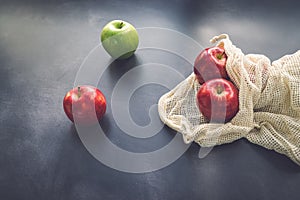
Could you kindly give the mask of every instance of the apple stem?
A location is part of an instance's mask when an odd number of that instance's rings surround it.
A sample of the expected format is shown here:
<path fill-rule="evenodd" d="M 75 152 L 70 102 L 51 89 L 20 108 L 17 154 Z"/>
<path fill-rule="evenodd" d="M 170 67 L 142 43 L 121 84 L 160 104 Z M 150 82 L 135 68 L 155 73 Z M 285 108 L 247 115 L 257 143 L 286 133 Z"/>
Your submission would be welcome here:
<path fill-rule="evenodd" d="M 221 94 L 223 91 L 223 90 L 222 86 L 218 86 L 217 89 L 217 94 Z"/>
<path fill-rule="evenodd" d="M 223 52 L 222 54 L 218 54 L 217 57 L 220 61 L 221 60 L 223 55 L 225 54 Z"/>
<path fill-rule="evenodd" d="M 122 28 L 123 26 L 123 20 L 120 24 L 119 28 Z"/>
<path fill-rule="evenodd" d="M 78 98 L 82 97 L 81 96 L 81 93 L 80 86 L 78 86 Z"/>

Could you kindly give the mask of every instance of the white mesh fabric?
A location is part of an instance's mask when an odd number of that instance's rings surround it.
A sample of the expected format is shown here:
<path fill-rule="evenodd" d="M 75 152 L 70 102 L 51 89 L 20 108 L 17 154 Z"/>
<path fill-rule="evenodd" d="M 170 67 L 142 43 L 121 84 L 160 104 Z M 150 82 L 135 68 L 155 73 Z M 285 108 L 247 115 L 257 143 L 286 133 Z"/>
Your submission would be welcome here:
<path fill-rule="evenodd" d="M 272 63 L 266 56 L 254 54 L 245 55 L 240 49 L 233 45 L 229 38 L 225 33 L 212 39 L 213 43 L 219 41 L 218 45 L 224 47 L 227 57 L 226 70 L 232 82 L 236 85 L 239 90 L 239 111 L 231 121 L 225 124 L 208 123 L 200 112 L 196 104 L 196 96 L 197 92 L 201 86 L 198 82 L 193 73 L 173 89 L 161 97 L 158 104 L 159 114 L 162 121 L 167 125 L 178 132 L 182 133 L 184 141 L 187 143 L 194 141 L 200 145 L 206 147 L 232 142 L 243 137 L 247 138 L 251 142 L 286 155 L 300 165 L 300 50 L 291 55 L 287 55 Z"/>

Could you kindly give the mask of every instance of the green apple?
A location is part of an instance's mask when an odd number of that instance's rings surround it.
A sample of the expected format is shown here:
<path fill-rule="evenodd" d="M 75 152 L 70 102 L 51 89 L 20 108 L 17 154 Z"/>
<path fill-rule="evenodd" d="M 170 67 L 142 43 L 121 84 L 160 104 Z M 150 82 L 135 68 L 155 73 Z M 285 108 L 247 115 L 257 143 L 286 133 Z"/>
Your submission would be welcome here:
<path fill-rule="evenodd" d="M 127 22 L 122 20 L 113 20 L 104 26 L 101 33 L 101 42 L 104 48 L 112 58 L 117 59 L 124 59 L 128 58 L 133 55 L 136 50 L 138 46 L 139 40 L 138 34 L 134 26 Z"/>

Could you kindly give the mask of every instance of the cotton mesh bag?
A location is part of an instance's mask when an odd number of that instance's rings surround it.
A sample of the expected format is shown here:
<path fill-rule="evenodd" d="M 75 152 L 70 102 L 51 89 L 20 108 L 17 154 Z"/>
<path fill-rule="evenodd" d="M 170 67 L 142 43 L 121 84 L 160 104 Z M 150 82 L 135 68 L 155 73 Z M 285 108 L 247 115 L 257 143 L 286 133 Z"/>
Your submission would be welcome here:
<path fill-rule="evenodd" d="M 159 99 L 158 106 L 158 111 L 161 119 L 166 125 L 182 134 L 185 143 L 195 142 L 204 147 L 211 147 L 232 142 L 241 138 L 246 138 L 251 142 L 286 155 L 300 166 L 300 51 L 290 55 L 286 55 L 272 63 L 265 55 L 249 54 L 245 55 L 240 49 L 233 45 L 228 35 L 223 34 L 213 38 L 211 42 L 223 47 L 227 56 L 226 68 L 229 78 L 239 90 L 239 111 L 232 120 L 224 124 L 216 123 L 209 123 L 200 112 L 196 103 L 196 94 L 201 86 L 193 73 L 180 83 L 173 89 L 165 94 Z"/>

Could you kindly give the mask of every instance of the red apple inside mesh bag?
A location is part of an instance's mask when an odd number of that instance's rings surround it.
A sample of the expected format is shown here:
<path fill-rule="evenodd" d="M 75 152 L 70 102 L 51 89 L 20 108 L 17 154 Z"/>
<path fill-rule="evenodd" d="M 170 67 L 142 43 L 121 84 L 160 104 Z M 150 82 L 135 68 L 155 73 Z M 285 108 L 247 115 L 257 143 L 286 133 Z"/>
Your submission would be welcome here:
<path fill-rule="evenodd" d="M 226 68 L 229 78 L 237 87 L 239 91 L 239 111 L 232 120 L 224 124 L 218 123 L 208 123 L 204 116 L 200 112 L 197 106 L 195 97 L 198 91 L 201 86 L 193 73 L 173 89 L 161 97 L 158 104 L 159 114 L 162 121 L 171 128 L 181 133 L 185 142 L 189 143 L 194 141 L 203 147 L 210 147 L 226 143 L 230 143 L 236 140 L 244 137 L 251 142 L 286 155 L 300 166 L 300 51 L 290 55 L 287 55 L 271 63 L 269 59 L 265 56 L 256 54 L 251 54 L 245 55 L 240 49 L 233 45 L 228 35 L 223 34 L 213 38 L 211 42 L 224 47 L 227 58 Z"/>

